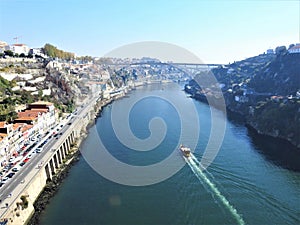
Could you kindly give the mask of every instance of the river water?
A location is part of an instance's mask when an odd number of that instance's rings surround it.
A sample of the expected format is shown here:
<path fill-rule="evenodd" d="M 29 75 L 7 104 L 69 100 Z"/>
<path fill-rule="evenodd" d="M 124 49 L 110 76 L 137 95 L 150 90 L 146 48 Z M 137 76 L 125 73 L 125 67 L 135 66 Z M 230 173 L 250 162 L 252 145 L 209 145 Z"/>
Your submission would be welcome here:
<path fill-rule="evenodd" d="M 79 162 L 70 170 L 70 174 L 41 216 L 41 225 L 48 225 L 141 224 L 280 224 L 300 224 L 300 155 L 285 143 L 265 137 L 258 137 L 238 122 L 227 121 L 221 146 L 216 157 L 206 170 L 202 170 L 200 162 L 212 132 L 211 111 L 207 105 L 187 97 L 178 84 L 158 84 L 139 88 L 125 97 L 104 108 L 101 116 L 90 130 L 87 138 L 81 146 L 82 155 Z M 189 160 L 184 160 L 178 150 L 174 151 L 181 142 L 192 147 L 194 152 Z M 154 165 L 154 173 L 148 173 L 143 170 L 130 170 L 123 164 L 145 168 Z M 132 109 L 128 118 L 118 118 L 118 112 L 125 113 L 128 108 Z M 175 163 L 165 163 L 164 159 L 173 154 L 176 159 Z M 97 154 L 105 148 L 115 161 L 105 155 Z M 198 121 L 194 119 L 194 114 L 187 103 L 192 104 L 195 110 Z M 131 131 L 115 131 L 128 125 Z M 133 99 L 140 99 L 135 105 L 130 105 Z M 134 151 L 141 147 L 150 151 Z M 188 112 L 183 112 L 178 107 L 186 108 Z M 152 135 L 153 139 L 143 142 Z M 164 136 L 162 140 L 155 136 Z M 184 122 L 187 129 L 182 129 Z M 220 142 L 216 137 L 213 142 Z M 154 142 L 159 143 L 152 147 Z M 285 152 L 290 152 L 288 157 Z"/>

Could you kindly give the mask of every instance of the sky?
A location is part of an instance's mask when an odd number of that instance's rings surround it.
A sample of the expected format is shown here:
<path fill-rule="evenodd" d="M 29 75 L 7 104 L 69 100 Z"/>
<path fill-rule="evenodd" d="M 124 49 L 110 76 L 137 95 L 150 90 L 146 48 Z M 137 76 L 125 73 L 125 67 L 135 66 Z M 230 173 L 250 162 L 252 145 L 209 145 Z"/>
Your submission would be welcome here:
<path fill-rule="evenodd" d="M 0 0 L 0 41 L 5 41 L 9 44 L 15 43 L 14 37 L 19 37 L 18 42 L 26 44 L 30 47 L 41 47 L 46 43 L 50 43 L 63 50 L 76 53 L 76 55 L 88 55 L 101 57 L 115 49 L 125 45 L 143 41 L 163 42 L 178 46 L 191 52 L 201 59 L 204 63 L 227 63 L 240 60 L 263 53 L 269 48 L 275 48 L 282 45 L 289 46 L 289 44 L 300 42 L 300 0 L 254 0 L 250 1 L 242 0 L 210 0 L 205 1 L 197 0 L 99 0 L 95 1 L 89 0 Z M 144 56 L 149 56 L 146 51 Z"/>

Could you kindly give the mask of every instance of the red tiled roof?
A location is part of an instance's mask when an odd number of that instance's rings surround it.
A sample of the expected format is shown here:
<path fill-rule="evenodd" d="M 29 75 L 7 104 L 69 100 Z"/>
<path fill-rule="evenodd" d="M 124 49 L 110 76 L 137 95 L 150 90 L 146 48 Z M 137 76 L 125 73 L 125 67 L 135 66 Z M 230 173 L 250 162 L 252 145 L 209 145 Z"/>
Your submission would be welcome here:
<path fill-rule="evenodd" d="M 5 128 L 3 127 L 7 124 L 6 123 L 5 121 L 1 121 L 0 124 L 0 128 Z"/>
<path fill-rule="evenodd" d="M 20 121 L 29 120 L 33 121 L 37 118 L 36 117 L 32 117 L 26 116 L 28 117 L 23 116 L 25 117 L 20 117 L 14 120 L 16 121 Z"/>
<path fill-rule="evenodd" d="M 23 46 L 27 46 L 24 44 L 13 44 L 13 46 L 18 46 L 22 47 Z"/>
<path fill-rule="evenodd" d="M 7 135 L 8 134 L 2 133 L 0 133 L 0 141 L 2 141 Z"/>
<path fill-rule="evenodd" d="M 22 128 L 22 132 L 26 131 L 33 127 L 33 125 L 28 124 L 26 125 Z"/>
<path fill-rule="evenodd" d="M 48 109 L 38 108 L 33 108 L 30 110 L 27 111 L 31 111 L 44 112 L 48 112 Z"/>
<path fill-rule="evenodd" d="M 13 124 L 13 130 L 19 129 L 18 128 L 22 125 L 19 123 L 15 123 L 17 124 Z"/>
<path fill-rule="evenodd" d="M 24 112 L 18 112 L 18 117 L 39 117 L 37 116 L 41 113 L 38 111 L 27 110 Z"/>
<path fill-rule="evenodd" d="M 296 45 L 289 49 L 289 50 L 296 49 L 300 49 L 300 44 L 298 45 Z"/>

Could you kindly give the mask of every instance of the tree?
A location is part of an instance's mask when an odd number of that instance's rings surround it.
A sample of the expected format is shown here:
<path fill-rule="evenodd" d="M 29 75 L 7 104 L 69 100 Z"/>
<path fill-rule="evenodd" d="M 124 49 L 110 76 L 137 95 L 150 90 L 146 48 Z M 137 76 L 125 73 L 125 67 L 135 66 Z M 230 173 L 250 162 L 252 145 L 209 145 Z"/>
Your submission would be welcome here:
<path fill-rule="evenodd" d="M 294 44 L 290 44 L 288 49 L 290 49 L 296 45 Z"/>
<path fill-rule="evenodd" d="M 43 91 L 40 89 L 38 92 L 38 96 L 39 100 L 41 100 L 43 96 Z"/>
<path fill-rule="evenodd" d="M 275 51 L 276 55 L 280 55 L 284 54 L 287 50 L 285 46 L 280 46 L 276 47 Z"/>
<path fill-rule="evenodd" d="M 4 50 L 4 54 L 8 56 L 13 57 L 14 55 L 14 53 L 10 50 L 6 50 L 5 52 Z"/>
<path fill-rule="evenodd" d="M 18 56 L 23 58 L 26 57 L 24 53 L 22 53 Z"/>
<path fill-rule="evenodd" d="M 75 57 L 75 54 L 73 53 L 63 51 L 52 45 L 47 43 L 44 47 L 43 50 L 45 54 L 52 58 L 58 58 L 65 59 L 69 60 Z"/>

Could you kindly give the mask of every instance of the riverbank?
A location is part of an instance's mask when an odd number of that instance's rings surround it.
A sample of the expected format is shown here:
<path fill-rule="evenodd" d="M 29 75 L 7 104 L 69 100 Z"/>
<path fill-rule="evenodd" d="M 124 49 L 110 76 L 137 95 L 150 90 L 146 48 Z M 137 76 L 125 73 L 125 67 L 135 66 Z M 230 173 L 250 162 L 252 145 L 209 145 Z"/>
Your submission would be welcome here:
<path fill-rule="evenodd" d="M 74 165 L 78 162 L 81 154 L 80 149 L 82 142 L 87 138 L 89 128 L 95 124 L 95 119 L 101 115 L 102 108 L 110 104 L 115 100 L 124 97 L 125 93 L 104 101 L 101 101 L 95 105 L 95 117 L 91 118 L 80 137 L 69 152 L 65 159 L 63 164 L 56 173 L 57 174 L 53 175 L 51 180 L 47 180 L 47 182 L 45 186 L 40 194 L 33 204 L 34 212 L 25 224 L 30 225 L 36 225 L 40 224 L 40 218 L 41 214 L 45 209 L 51 200 L 55 195 L 59 189 L 64 180 L 68 177 L 69 171 L 72 167 Z"/>
<path fill-rule="evenodd" d="M 267 136 L 277 139 L 286 141 L 288 143 L 295 149 L 300 152 L 300 140 L 296 138 L 299 137 L 299 131 L 295 130 L 290 131 L 281 130 L 274 125 L 282 124 L 283 122 L 278 121 L 275 123 L 267 118 L 264 118 L 259 120 L 257 115 L 251 112 L 251 111 L 247 105 L 238 104 L 231 100 L 232 96 L 224 95 L 228 119 L 233 120 L 233 121 L 237 120 L 241 123 L 248 128 L 255 130 L 258 135 Z M 185 87 L 185 92 L 192 95 L 190 96 L 195 99 L 208 105 L 205 95 L 195 94 L 192 90 Z M 286 116 L 282 115 L 278 120 L 284 120 Z M 262 113 L 267 114 L 265 111 Z M 284 115 L 284 112 L 280 113 Z M 287 126 L 286 129 L 290 129 Z"/>
<path fill-rule="evenodd" d="M 30 225 L 36 225 L 40 224 L 39 221 L 40 216 L 43 211 L 49 203 L 52 197 L 56 194 L 59 189 L 60 186 L 64 180 L 68 177 L 70 168 L 79 160 L 80 152 L 81 151 L 75 151 L 71 156 L 68 161 L 61 169 L 59 173 L 54 176 L 53 177 L 51 181 L 48 181 L 42 192 L 37 199 L 34 204 L 34 207 L 35 211 L 31 218 L 30 219 L 27 224 Z"/>

